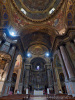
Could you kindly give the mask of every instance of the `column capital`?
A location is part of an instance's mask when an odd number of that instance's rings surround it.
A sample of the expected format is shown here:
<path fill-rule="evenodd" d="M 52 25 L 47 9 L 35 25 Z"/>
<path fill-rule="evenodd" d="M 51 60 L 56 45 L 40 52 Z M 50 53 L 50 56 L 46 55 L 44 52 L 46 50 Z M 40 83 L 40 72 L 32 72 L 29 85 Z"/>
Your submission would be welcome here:
<path fill-rule="evenodd" d="M 61 46 L 65 47 L 66 45 L 66 43 L 60 43 L 59 47 L 58 48 L 62 47 Z"/>

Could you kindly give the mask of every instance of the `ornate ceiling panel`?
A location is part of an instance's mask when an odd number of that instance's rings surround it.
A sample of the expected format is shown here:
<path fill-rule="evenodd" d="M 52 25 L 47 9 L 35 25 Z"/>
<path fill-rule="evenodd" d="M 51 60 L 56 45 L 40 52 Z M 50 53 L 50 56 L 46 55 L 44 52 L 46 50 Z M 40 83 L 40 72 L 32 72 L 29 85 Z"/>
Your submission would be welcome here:
<path fill-rule="evenodd" d="M 23 4 L 29 9 L 33 11 L 37 10 L 38 11 L 47 9 L 51 3 L 51 0 L 22 0 Z"/>
<path fill-rule="evenodd" d="M 68 0 L 68 3 L 66 13 L 66 22 L 67 26 L 74 26 L 75 24 L 75 0 Z"/>
<path fill-rule="evenodd" d="M 21 32 L 21 30 L 30 25 L 33 27 L 35 26 L 36 27 L 32 30 L 36 30 L 37 31 L 38 29 L 41 30 L 41 27 L 47 25 L 51 28 L 51 27 L 55 27 L 53 28 L 56 29 L 61 36 L 64 32 L 65 34 L 65 15 L 67 19 L 66 20 L 69 25 L 71 24 L 72 25 L 71 23 L 75 16 L 71 16 L 73 17 L 71 18 L 70 19 L 71 15 L 74 15 L 74 11 L 75 11 L 74 9 L 75 1 L 69 0 L 69 6 L 66 7 L 67 3 L 67 1 L 65 0 L 66 1 L 62 0 L 59 0 L 59 4 L 57 0 L 57 5 L 59 6 L 55 6 L 58 8 L 54 11 L 54 13 L 48 16 L 51 16 L 49 17 L 45 14 L 47 17 L 48 18 L 42 19 L 42 16 L 40 20 L 35 16 L 33 16 L 37 18 L 37 20 L 33 20 L 36 18 L 32 19 L 34 18 L 29 19 L 29 17 L 25 17 L 29 15 L 24 15 L 22 11 L 21 12 L 21 8 L 23 8 L 29 13 L 35 14 L 37 15 L 41 14 L 42 12 L 44 15 L 45 11 L 48 11 L 49 14 L 49 7 L 51 7 L 52 3 L 54 0 L 53 1 L 49 0 L 44 0 L 46 1 L 42 3 L 43 0 L 37 0 L 36 4 L 35 1 L 36 0 L 9 0 L 11 1 L 7 0 L 7 1 L 4 0 L 2 1 L 1 2 L 2 9 L 1 7 L 0 6 L 0 10 L 1 8 L 3 13 L 0 15 L 5 17 L 2 17 L 6 19 L 2 19 L 2 25 L 4 26 L 8 26 L 9 23 L 11 27 L 12 26 L 15 29 L 17 33 Z M 55 1 L 54 5 L 55 3 L 56 5 L 56 0 Z M 37 12 L 40 14 L 36 14 Z M 38 5 L 40 6 L 35 6 Z M 54 34 L 53 32 L 52 35 Z M 10 3 L 10 5 L 8 4 Z M 43 6 L 44 4 L 44 8 Z M 67 7 L 67 11 L 66 9 Z M 73 9 L 70 9 L 71 8 Z"/>
<path fill-rule="evenodd" d="M 57 12 L 57 15 L 56 13 L 52 15 L 53 16 L 49 19 L 43 20 L 38 21 L 40 20 L 33 21 L 35 20 L 30 20 L 27 18 L 26 20 L 26 17 L 24 15 L 21 11 L 21 9 L 19 12 L 19 10 L 16 6 L 15 4 L 14 7 L 12 3 L 11 6 L 12 9 L 11 10 L 12 13 L 10 14 L 14 17 L 11 17 L 11 24 L 13 27 L 17 32 L 18 33 L 24 28 L 30 25 L 33 27 L 34 26 L 35 26 L 34 31 L 36 28 L 36 32 L 39 26 L 40 27 L 39 30 L 40 30 L 42 26 L 47 25 L 49 26 L 47 27 L 51 26 L 49 27 L 54 27 L 59 33 L 59 34 L 63 35 L 60 33 L 62 33 L 64 29 L 65 32 L 64 18 L 64 9 L 65 3 L 64 1 L 63 5 L 60 10 L 54 12 Z M 17 0 L 14 1 L 17 3 Z M 22 2 L 23 3 L 23 1 L 21 1 L 19 2 Z M 26 2 L 28 1 L 25 1 L 24 2 Z M 40 12 L 42 11 L 41 9 Z"/>
<path fill-rule="evenodd" d="M 28 53 L 29 51 L 31 54 L 38 55 L 42 55 L 46 53 L 44 52 L 48 52 L 48 48 L 46 46 L 42 45 L 33 45 L 28 49 Z"/>
<path fill-rule="evenodd" d="M 19 12 L 21 14 L 26 18 L 30 20 L 31 21 L 36 21 L 34 22 L 43 21 L 47 19 L 57 11 L 63 3 L 64 0 L 11 0 L 14 6 Z"/>

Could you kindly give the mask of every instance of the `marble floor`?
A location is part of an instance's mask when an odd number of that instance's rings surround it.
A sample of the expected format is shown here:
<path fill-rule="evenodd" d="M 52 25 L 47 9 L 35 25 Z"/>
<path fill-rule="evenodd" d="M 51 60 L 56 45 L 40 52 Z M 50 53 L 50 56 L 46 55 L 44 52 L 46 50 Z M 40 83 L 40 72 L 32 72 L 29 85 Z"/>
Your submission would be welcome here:
<path fill-rule="evenodd" d="M 46 97 L 30 97 L 30 100 L 47 100 Z"/>

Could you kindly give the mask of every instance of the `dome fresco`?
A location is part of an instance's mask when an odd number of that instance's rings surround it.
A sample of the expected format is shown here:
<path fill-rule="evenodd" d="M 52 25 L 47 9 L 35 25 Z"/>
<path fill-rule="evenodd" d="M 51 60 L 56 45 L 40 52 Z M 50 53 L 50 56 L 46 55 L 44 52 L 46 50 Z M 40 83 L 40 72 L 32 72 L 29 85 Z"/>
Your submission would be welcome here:
<path fill-rule="evenodd" d="M 37 11 L 35 10 L 40 11 L 42 10 L 42 11 L 47 9 L 51 3 L 53 1 L 49 0 L 22 0 L 22 1 L 27 8 L 33 11 Z"/>
<path fill-rule="evenodd" d="M 55 11 L 59 6 L 60 5 L 62 4 L 63 0 L 11 0 L 13 1 L 15 5 L 18 9 L 24 16 L 25 17 L 26 17 L 31 20 L 35 20 L 34 21 L 36 20 L 39 21 L 40 20 L 44 20 L 50 17 Z"/>
<path fill-rule="evenodd" d="M 41 55 L 46 54 L 44 53 L 48 51 L 48 48 L 43 45 L 34 45 L 30 47 L 28 51 L 28 52 L 32 52 L 30 53 L 36 55 Z"/>

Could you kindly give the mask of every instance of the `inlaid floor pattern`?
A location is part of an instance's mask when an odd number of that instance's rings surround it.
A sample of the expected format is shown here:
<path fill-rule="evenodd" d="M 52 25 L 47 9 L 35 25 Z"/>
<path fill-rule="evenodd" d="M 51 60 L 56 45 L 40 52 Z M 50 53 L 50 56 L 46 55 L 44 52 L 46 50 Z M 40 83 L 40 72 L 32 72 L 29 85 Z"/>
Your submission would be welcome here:
<path fill-rule="evenodd" d="M 30 97 L 30 100 L 47 100 L 46 97 Z"/>

